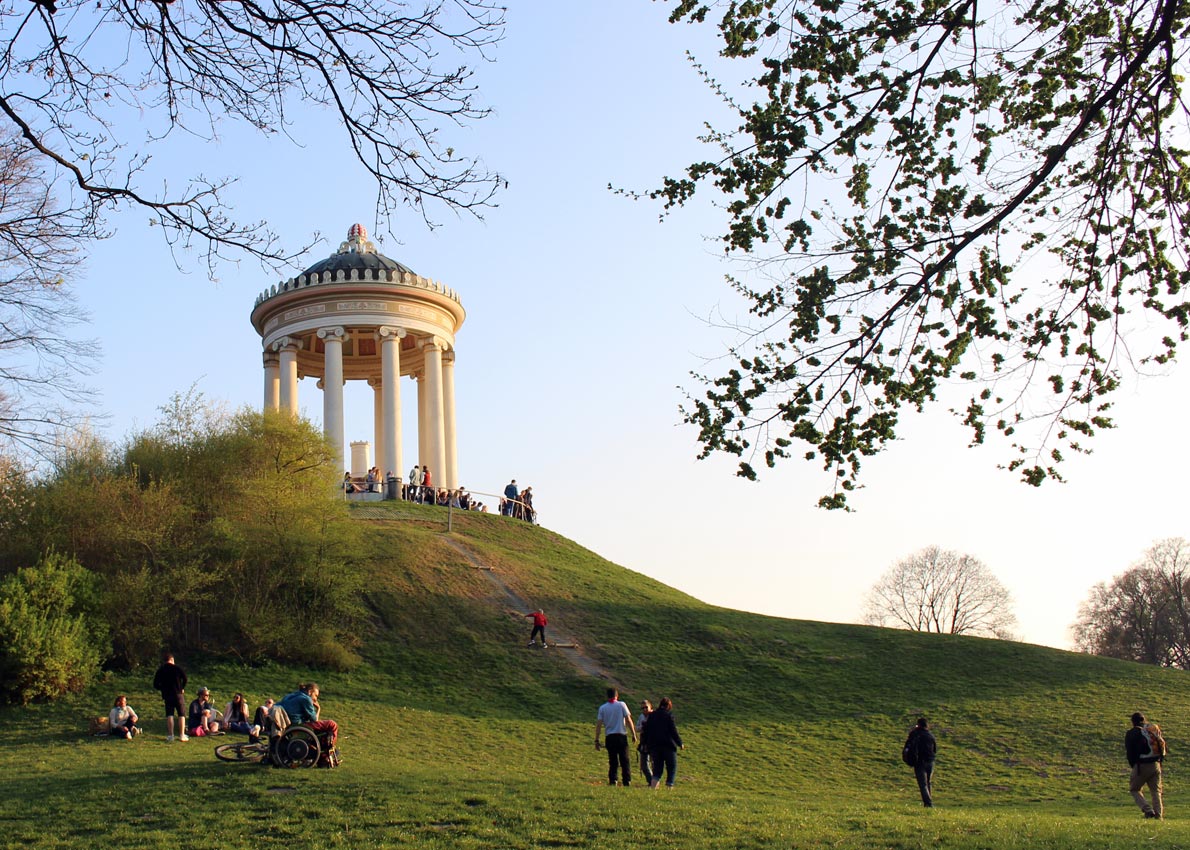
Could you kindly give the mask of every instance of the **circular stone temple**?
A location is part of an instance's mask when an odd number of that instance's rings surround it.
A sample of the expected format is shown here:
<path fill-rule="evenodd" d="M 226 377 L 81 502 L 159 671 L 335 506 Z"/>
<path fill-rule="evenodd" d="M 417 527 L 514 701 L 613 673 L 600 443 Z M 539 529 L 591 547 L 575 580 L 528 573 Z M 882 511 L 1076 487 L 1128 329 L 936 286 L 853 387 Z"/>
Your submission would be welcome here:
<path fill-rule="evenodd" d="M 417 382 L 418 465 L 426 465 L 440 487 L 458 488 L 454 390 L 454 340 L 466 314 L 456 292 L 377 252 L 363 225 L 354 224 L 337 252 L 300 274 L 265 291 L 257 298 L 250 321 L 262 338 L 264 353 L 264 408 L 298 414 L 298 380 L 303 377 L 316 377 L 323 394 L 323 427 L 343 469 L 344 423 L 343 385 L 346 380 L 365 380 L 374 388 L 375 464 L 382 472 L 403 473 L 400 376 L 410 376 Z"/>

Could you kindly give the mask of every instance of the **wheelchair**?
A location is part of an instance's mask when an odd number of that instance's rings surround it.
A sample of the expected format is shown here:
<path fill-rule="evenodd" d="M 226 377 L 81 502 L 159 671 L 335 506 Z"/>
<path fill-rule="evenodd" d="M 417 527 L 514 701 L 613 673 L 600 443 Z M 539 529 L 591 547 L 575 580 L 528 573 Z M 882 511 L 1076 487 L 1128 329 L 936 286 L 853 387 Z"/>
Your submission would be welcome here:
<path fill-rule="evenodd" d="M 337 767 L 341 762 L 338 747 L 331 744 L 328 735 L 319 733 L 305 724 L 290 724 L 286 713 L 279 706 L 274 706 L 259 740 L 218 745 L 215 749 L 215 755 L 218 759 L 235 763 L 266 763 L 280 768 Z"/>

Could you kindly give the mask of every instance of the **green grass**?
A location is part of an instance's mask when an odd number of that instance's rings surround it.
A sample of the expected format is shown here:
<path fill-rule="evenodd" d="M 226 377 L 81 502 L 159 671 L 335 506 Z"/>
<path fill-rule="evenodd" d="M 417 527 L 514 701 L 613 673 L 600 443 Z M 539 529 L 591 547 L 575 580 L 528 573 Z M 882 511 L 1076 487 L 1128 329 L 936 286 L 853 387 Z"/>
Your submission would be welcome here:
<path fill-rule="evenodd" d="M 486 574 L 444 543 L 442 511 L 402 504 L 388 520 L 366 520 L 373 628 L 361 638 L 365 664 L 350 673 L 330 674 L 278 666 L 250 668 L 214 659 L 185 659 L 194 683 L 212 686 L 218 699 L 243 689 L 254 704 L 312 676 L 322 684 L 325 712 L 342 723 L 344 765 L 336 771 L 288 771 L 216 762 L 210 741 L 165 744 L 159 703 L 148 687 L 152 670 L 114 676 L 92 692 L 53 704 L 0 710 L 5 805 L 0 808 L 0 847 L 174 847 L 196 842 L 219 848 L 326 846 L 340 847 L 519 848 L 653 845 L 674 848 L 1047 848 L 1190 847 L 1190 798 L 1182 783 L 1182 718 L 1190 716 L 1190 683 L 1186 675 L 1032 646 L 770 618 L 714 608 L 613 564 L 546 530 L 491 515 L 455 515 L 453 536 L 499 574 L 530 606 L 540 606 L 622 685 L 629 700 L 670 695 L 687 748 L 680 756 L 677 789 L 607 788 L 605 756 L 592 748 L 594 715 L 604 684 L 578 674 L 558 653 L 526 650 L 528 622 L 507 607 Z M 1122 739 L 1128 715 L 1139 707 L 1163 724 L 1172 751 L 1166 770 L 1166 822 L 1144 822 L 1127 794 Z M 905 730 L 919 712 L 931 716 L 939 738 L 935 810 L 923 810 L 898 752 Z M 150 734 L 131 742 L 88 738 L 83 731 L 86 715 L 102 713 L 118 691 L 127 692 Z"/>

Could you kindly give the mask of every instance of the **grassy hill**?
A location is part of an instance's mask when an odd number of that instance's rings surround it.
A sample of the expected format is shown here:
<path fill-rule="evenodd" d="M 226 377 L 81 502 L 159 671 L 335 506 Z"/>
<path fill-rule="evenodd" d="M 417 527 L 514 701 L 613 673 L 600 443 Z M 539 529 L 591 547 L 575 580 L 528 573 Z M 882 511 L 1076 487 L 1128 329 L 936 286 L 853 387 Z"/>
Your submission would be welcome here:
<path fill-rule="evenodd" d="M 1020 644 L 762 617 L 709 606 L 602 558 L 547 530 L 491 515 L 456 514 L 450 536 L 440 509 L 372 504 L 355 512 L 366 525 L 373 625 L 361 639 L 365 665 L 347 674 L 331 674 L 274 666 L 249 668 L 219 660 L 184 658 L 193 686 L 211 686 L 217 702 L 242 689 L 254 704 L 312 676 L 322 684 L 324 712 L 342 724 L 344 766 L 336 771 L 288 771 L 217 763 L 210 741 L 164 744 L 159 700 L 150 691 L 151 670 L 116 676 L 89 694 L 52 705 L 0 710 L 6 805 L 0 811 L 0 847 L 77 847 L 86 844 L 173 848 L 195 840 L 217 848 L 277 846 L 512 848 L 661 845 L 670 847 L 949 848 L 1190 846 L 1190 796 L 1182 786 L 1183 722 L 1190 714 L 1190 679 L 1184 674 Z M 607 788 L 606 757 L 592 748 L 594 714 L 607 680 L 618 684 L 631 704 L 670 695 L 687 748 L 680 756 L 677 789 Z M 1166 822 L 1144 822 L 1127 793 L 1122 741 L 1129 714 L 1139 708 L 1164 725 L 1171 750 L 1166 772 Z M 920 712 L 929 715 L 939 739 L 935 810 L 921 809 L 911 774 L 898 760 L 905 731 Z M 131 742 L 91 739 L 81 732 L 86 715 L 103 713 L 119 691 L 127 692 L 150 734 Z M 578 649 L 526 649 L 530 606 L 547 610 L 552 640 L 577 643 Z"/>

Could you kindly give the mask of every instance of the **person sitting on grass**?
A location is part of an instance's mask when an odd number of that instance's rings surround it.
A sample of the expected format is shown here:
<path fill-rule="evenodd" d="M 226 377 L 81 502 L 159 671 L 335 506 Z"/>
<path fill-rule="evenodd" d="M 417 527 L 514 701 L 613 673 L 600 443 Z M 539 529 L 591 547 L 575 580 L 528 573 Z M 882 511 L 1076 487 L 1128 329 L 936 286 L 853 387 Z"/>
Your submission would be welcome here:
<path fill-rule="evenodd" d="M 199 689 L 197 697 L 190 703 L 188 711 L 188 730 L 190 736 L 208 736 L 221 734 L 215 711 L 210 701 L 210 692 L 208 688 L 204 687 Z"/>
<path fill-rule="evenodd" d="M 249 720 L 249 706 L 243 694 L 238 692 L 233 695 L 232 700 L 227 704 L 224 714 L 223 729 L 243 734 L 252 734 L 252 724 Z"/>
<path fill-rule="evenodd" d="M 256 710 L 252 722 L 253 726 L 249 734 L 250 741 L 254 743 L 258 742 L 262 733 L 269 725 L 270 713 L 275 704 L 275 700 L 270 697 L 265 699 L 264 703 Z"/>
<path fill-rule="evenodd" d="M 299 685 L 297 690 L 283 697 L 277 704 L 286 712 L 292 724 L 302 724 L 311 728 L 330 749 L 334 747 L 338 737 L 338 725 L 334 720 L 319 720 L 320 710 L 319 698 L 320 690 L 318 684 L 310 682 Z"/>
<path fill-rule="evenodd" d="M 126 695 L 120 694 L 116 698 L 112 709 L 109 714 L 109 734 L 114 737 L 130 739 L 142 731 L 135 725 L 138 720 L 137 714 L 128 704 Z"/>

